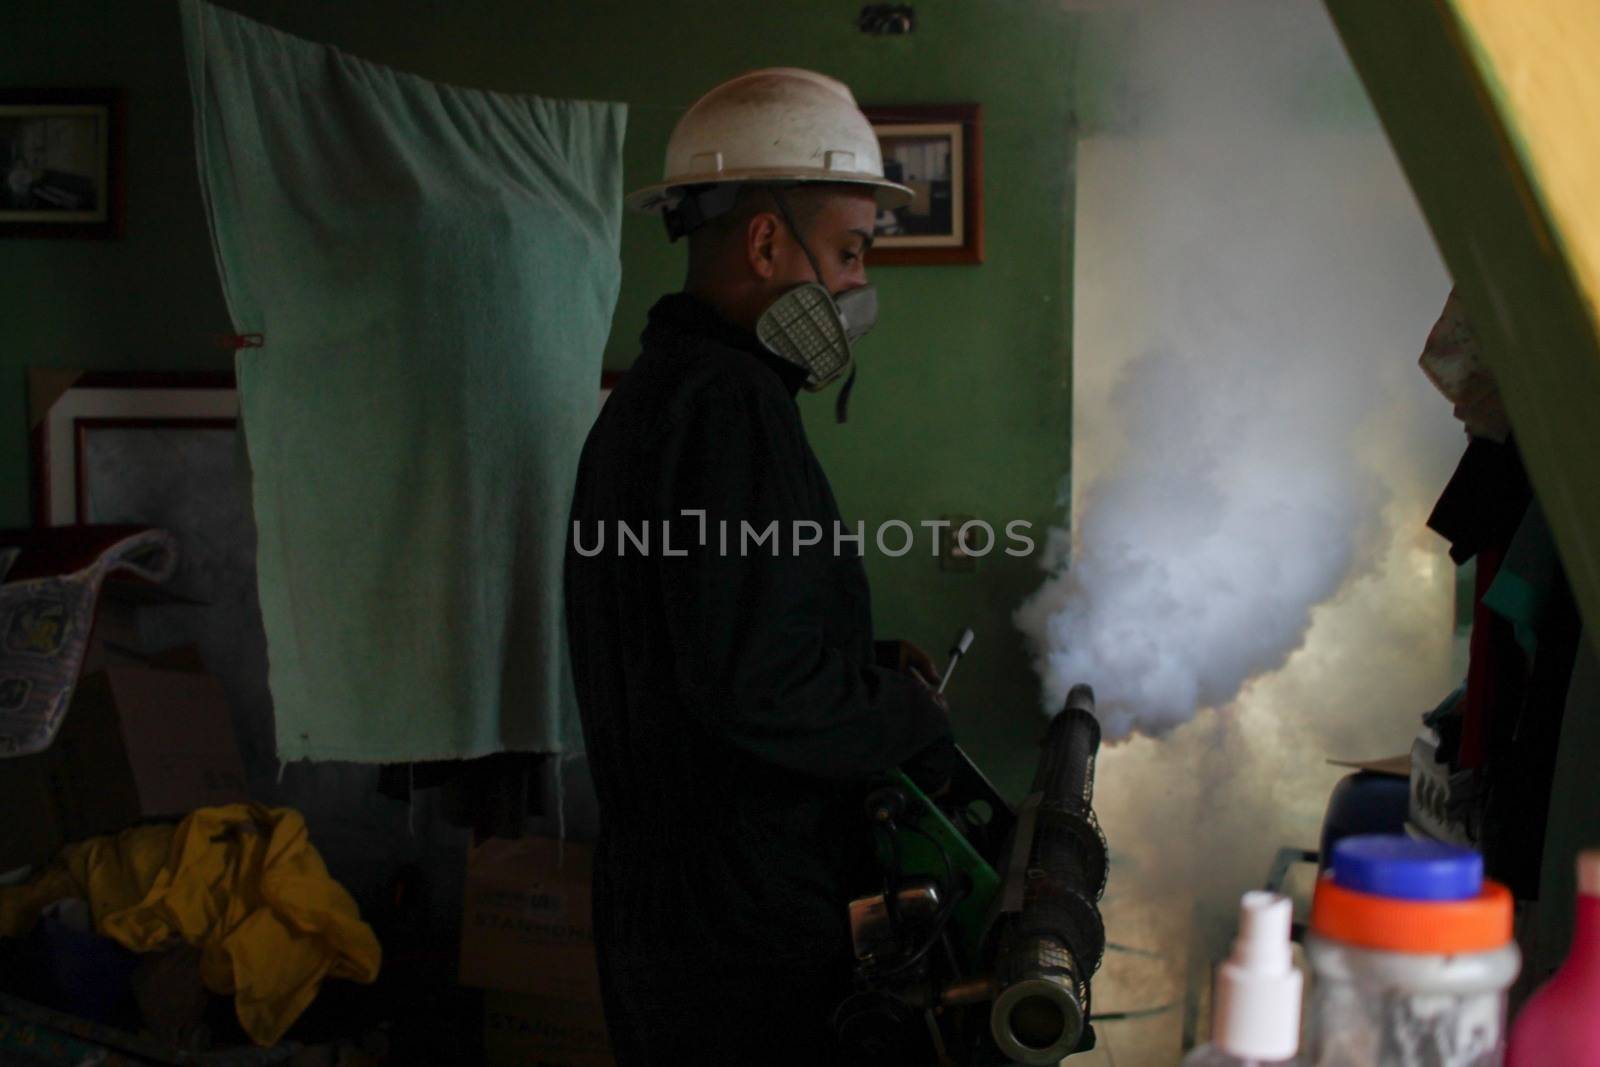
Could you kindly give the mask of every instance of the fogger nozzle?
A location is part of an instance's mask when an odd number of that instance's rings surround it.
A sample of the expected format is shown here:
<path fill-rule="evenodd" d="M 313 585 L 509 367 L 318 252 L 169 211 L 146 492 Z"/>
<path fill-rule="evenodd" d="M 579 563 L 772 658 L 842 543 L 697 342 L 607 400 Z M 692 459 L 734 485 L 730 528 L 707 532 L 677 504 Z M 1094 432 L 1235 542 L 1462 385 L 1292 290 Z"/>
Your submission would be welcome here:
<path fill-rule="evenodd" d="M 1013 841 L 1012 850 L 1022 850 L 1027 862 L 1013 865 L 1006 890 L 1020 898 L 1020 908 L 1000 925 L 994 976 L 998 993 L 990 1015 L 991 1033 L 1002 1052 L 1019 1064 L 1052 1065 L 1078 1048 L 1088 1021 L 1089 980 L 1098 967 L 1104 948 L 1104 928 L 1097 906 L 1107 875 L 1107 847 L 1092 810 L 1095 760 L 1102 733 L 1094 712 L 1094 692 L 1088 685 L 1077 685 L 1047 730 L 1029 802 L 1036 807 L 1031 839 Z"/>
<path fill-rule="evenodd" d="M 1093 689 L 1089 684 L 1080 683 L 1071 687 L 1063 706 L 1063 712 L 1071 710 L 1093 715 L 1095 710 L 1095 694 Z"/>

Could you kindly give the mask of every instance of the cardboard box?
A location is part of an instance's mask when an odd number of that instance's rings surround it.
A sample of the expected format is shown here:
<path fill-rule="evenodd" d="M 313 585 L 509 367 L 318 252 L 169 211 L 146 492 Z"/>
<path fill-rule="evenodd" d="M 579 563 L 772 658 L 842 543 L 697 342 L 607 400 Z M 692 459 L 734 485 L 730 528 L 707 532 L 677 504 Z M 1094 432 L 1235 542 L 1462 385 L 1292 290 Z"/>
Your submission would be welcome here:
<path fill-rule="evenodd" d="M 55 808 L 66 841 L 115 832 L 145 818 L 183 815 L 195 809 L 247 800 L 246 776 L 233 734 L 231 718 L 220 681 L 206 674 L 155 669 L 141 665 L 117 664 L 81 679 L 62 727 L 49 753 Z"/>
<path fill-rule="evenodd" d="M 176 669 L 161 669 L 136 662 L 109 643 L 99 648 L 98 661 L 109 666 L 80 678 L 67 714 L 49 750 L 0 762 L 0 871 L 49 862 L 64 843 L 119 831 L 146 818 L 182 816 L 197 808 L 247 800 L 246 778 L 222 686 L 206 673 L 192 650 L 175 650 L 157 661 Z"/>
<path fill-rule="evenodd" d="M 51 861 L 64 841 L 55 809 L 50 768 L 51 754 L 48 750 L 37 754 L 0 760 L 0 874 L 31 866 L 37 867 Z"/>
<path fill-rule="evenodd" d="M 484 1061 L 491 1067 L 613 1067 L 615 1061 L 610 1052 L 602 1013 L 595 1002 L 559 1000 L 491 990 L 485 995 Z"/>
<path fill-rule="evenodd" d="M 143 647 L 139 605 L 114 596 L 102 596 L 98 603 L 90 635 L 79 670 L 79 680 L 114 664 L 139 662 L 142 657 Z"/>
<path fill-rule="evenodd" d="M 459 978 L 462 985 L 562 1000 L 599 1004 L 599 983 L 593 943 L 591 912 L 592 846 L 539 837 L 516 840 L 490 838 L 469 853 L 465 890 Z"/>
<path fill-rule="evenodd" d="M 471 850 L 468 858 L 459 977 L 463 985 L 485 988 L 485 1056 L 492 1067 L 610 1067 L 614 1062 L 608 1050 L 591 929 L 593 846 L 540 837 L 515 840 L 492 838 Z"/>
<path fill-rule="evenodd" d="M 51 748 L 33 755 L 0 759 L 0 874 L 27 866 L 40 866 L 53 858 L 65 842 L 54 785 L 57 747 L 53 743 Z M 103 596 L 98 606 L 79 673 L 79 680 L 114 663 L 137 663 L 140 655 L 139 605 Z"/>

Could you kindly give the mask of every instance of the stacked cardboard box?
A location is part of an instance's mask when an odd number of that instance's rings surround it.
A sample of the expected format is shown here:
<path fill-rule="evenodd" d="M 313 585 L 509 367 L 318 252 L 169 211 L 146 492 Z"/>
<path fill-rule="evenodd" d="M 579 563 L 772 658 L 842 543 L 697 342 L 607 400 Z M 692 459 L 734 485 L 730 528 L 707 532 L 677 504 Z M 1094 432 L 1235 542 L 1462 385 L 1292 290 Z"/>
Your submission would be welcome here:
<path fill-rule="evenodd" d="M 153 656 L 143 655 L 138 642 L 137 606 L 103 596 L 73 699 L 51 748 L 34 755 L 0 761 L 0 829 L 0 872 L 48 862 L 63 844 L 118 831 L 146 819 L 181 816 L 197 808 L 246 800 L 245 774 L 222 685 L 205 671 L 194 649 L 179 649 Z"/>
<path fill-rule="evenodd" d="M 490 839 L 473 849 L 468 860 L 459 977 L 463 985 L 485 989 L 485 1052 L 490 1067 L 610 1067 L 614 1062 L 607 1042 L 594 952 L 591 913 L 592 847 L 538 836 L 518 840 Z"/>

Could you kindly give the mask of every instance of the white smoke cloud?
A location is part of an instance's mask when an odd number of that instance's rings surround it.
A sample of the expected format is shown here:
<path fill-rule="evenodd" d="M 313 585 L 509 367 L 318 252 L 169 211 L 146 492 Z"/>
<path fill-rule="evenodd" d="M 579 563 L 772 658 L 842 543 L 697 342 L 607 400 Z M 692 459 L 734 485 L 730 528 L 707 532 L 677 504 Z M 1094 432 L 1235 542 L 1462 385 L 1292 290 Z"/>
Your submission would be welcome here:
<path fill-rule="evenodd" d="M 1036 650 L 1044 709 L 1053 714 L 1070 683 L 1094 683 L 1107 735 L 1129 739 L 1101 751 L 1095 803 L 1114 855 L 1103 911 L 1112 940 L 1155 951 L 1159 960 L 1112 952 L 1094 984 L 1099 1011 L 1177 1004 L 1163 1016 L 1098 1024 L 1103 1050 L 1083 1060 L 1126 1067 L 1167 1067 L 1207 1032 L 1209 976 L 1232 937 L 1240 892 L 1260 887 L 1279 847 L 1315 848 L 1329 791 L 1345 772 L 1325 760 L 1404 753 L 1423 713 L 1453 686 L 1450 615 L 1453 567 L 1424 520 L 1465 440 L 1414 361 L 1450 285 L 1426 226 L 1319 0 L 1106 0 L 1097 10 L 1112 32 L 1085 40 L 1098 65 L 1120 80 L 1115 129 L 1094 131 L 1078 144 L 1072 501 L 1051 541 L 1055 567 L 1016 617 Z M 1311 877 L 1298 872 L 1301 915 Z"/>
<path fill-rule="evenodd" d="M 1401 524 L 1417 528 L 1462 438 L 1415 368 L 1414 359 L 1448 287 L 1420 217 L 1319 6 L 1309 0 L 1189 0 L 1138 7 L 1137 48 L 1123 69 L 1133 120 L 1095 149 L 1120 160 L 1122 180 L 1110 200 L 1080 201 L 1079 231 L 1118 226 L 1104 279 L 1093 262 L 1079 262 L 1078 446 L 1093 467 L 1081 495 L 1069 562 L 1059 533 L 1048 580 L 1015 614 L 1035 653 L 1045 711 L 1056 712 L 1072 683 L 1093 682 L 1107 737 L 1165 733 L 1205 709 L 1233 703 L 1249 680 L 1277 671 L 1302 647 L 1316 607 L 1376 568 Z"/>

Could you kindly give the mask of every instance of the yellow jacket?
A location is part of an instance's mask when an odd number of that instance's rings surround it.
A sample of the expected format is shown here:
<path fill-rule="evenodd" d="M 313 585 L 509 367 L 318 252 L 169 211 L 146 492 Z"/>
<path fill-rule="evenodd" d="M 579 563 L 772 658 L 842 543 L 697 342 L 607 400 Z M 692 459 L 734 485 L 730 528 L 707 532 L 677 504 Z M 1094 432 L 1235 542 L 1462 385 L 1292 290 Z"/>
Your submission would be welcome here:
<path fill-rule="evenodd" d="M 27 934 L 46 905 L 75 896 L 89 900 L 97 931 L 138 952 L 158 950 L 180 940 L 202 948 L 202 976 L 209 990 L 235 997 L 237 1015 L 245 1031 L 261 1046 L 275 1044 L 314 998 L 325 975 L 371 983 L 380 969 L 381 947 L 347 891 L 332 878 L 309 839 L 303 817 L 293 809 L 239 804 L 195 810 L 178 825 L 145 826 L 66 847 L 56 861 L 25 886 L 0 889 L 0 934 L 15 937 Z"/>

